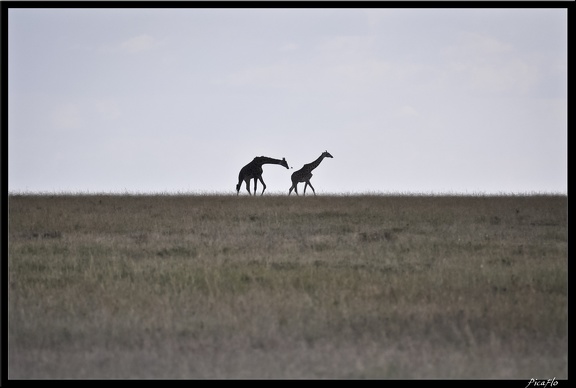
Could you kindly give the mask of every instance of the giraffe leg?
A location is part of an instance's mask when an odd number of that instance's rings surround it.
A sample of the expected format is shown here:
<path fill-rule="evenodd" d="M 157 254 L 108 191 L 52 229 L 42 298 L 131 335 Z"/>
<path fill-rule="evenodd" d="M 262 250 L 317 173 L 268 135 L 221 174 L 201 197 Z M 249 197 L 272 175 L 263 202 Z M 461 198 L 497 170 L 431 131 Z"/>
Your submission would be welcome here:
<path fill-rule="evenodd" d="M 315 191 L 313 187 L 310 182 L 309 180 L 308 182 L 307 182 L 310 187 L 313 191 L 313 192 L 316 197 Z"/>
<path fill-rule="evenodd" d="M 264 182 L 262 177 L 260 175 L 259 179 L 261 182 L 263 186 L 263 189 L 261 195 L 263 195 L 266 188 L 266 184 Z M 256 193 L 256 188 L 255 190 L 255 195 Z"/>
<path fill-rule="evenodd" d="M 249 194 L 250 196 L 251 194 L 249 185 L 250 183 L 250 179 L 248 179 L 244 182 L 246 183 L 246 188 Z"/>
<path fill-rule="evenodd" d="M 240 191 L 243 180 L 241 176 L 239 178 L 238 184 L 236 186 L 237 195 L 239 195 L 239 191 Z"/>
<path fill-rule="evenodd" d="M 309 184 L 309 183 L 308 179 L 306 182 L 305 180 L 305 187 L 304 185 L 303 195 L 305 195 L 306 189 Z"/>

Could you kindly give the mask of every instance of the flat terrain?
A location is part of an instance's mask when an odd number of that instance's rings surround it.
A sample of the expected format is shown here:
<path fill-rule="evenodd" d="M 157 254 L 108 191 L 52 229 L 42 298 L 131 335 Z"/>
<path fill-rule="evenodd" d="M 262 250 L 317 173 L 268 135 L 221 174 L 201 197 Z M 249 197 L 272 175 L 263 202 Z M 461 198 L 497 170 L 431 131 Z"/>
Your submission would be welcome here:
<path fill-rule="evenodd" d="M 568 378 L 567 235 L 567 196 L 321 196 L 315 197 L 249 196 L 15 195 L 9 196 L 8 267 L 8 378 L 99 378 L 242 379 L 247 378 L 376 379 L 461 378 L 486 379 Z"/>

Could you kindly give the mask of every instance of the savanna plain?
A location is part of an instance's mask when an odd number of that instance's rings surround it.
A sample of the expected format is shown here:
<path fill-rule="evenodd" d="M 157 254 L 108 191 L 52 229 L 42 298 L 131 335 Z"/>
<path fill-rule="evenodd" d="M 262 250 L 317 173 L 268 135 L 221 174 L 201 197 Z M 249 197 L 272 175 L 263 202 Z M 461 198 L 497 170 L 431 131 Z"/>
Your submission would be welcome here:
<path fill-rule="evenodd" d="M 567 195 L 456 196 L 396 195 L 289 196 L 181 195 L 43 195 L 11 194 L 8 199 L 8 379 L 523 379 L 568 378 L 568 280 Z"/>

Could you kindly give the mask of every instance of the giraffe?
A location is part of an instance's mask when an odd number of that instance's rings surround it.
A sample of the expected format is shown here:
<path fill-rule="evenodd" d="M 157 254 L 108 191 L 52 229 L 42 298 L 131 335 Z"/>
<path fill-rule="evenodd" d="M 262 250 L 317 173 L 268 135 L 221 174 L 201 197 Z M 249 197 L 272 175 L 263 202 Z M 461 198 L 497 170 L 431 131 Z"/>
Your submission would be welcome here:
<path fill-rule="evenodd" d="M 259 156 L 261 157 L 256 157 L 249 163 L 241 169 L 239 174 L 238 183 L 236 186 L 237 194 L 238 196 L 241 186 L 243 180 L 246 184 L 246 188 L 249 194 L 252 195 L 250 191 L 249 184 L 250 180 L 254 178 L 254 195 L 256 195 L 257 186 L 257 182 L 259 179 L 263 186 L 262 196 L 266 188 L 266 185 L 263 180 L 262 175 L 263 172 L 262 165 L 267 164 L 277 164 L 283 166 L 287 169 L 289 168 L 286 160 L 283 157 L 282 160 L 270 158 L 263 156 Z"/>
<path fill-rule="evenodd" d="M 334 157 L 326 151 L 321 154 L 319 158 L 312 162 L 304 165 L 301 169 L 294 172 L 291 177 L 292 182 L 292 186 L 289 190 L 289 196 L 293 189 L 298 196 L 297 188 L 297 184 L 301 182 L 305 182 L 304 190 L 302 195 L 305 195 L 306 187 L 310 186 L 316 196 L 315 191 L 313 187 L 310 182 L 310 180 L 313 176 L 311 172 L 313 170 L 318 166 L 325 157 L 332 158 Z"/>

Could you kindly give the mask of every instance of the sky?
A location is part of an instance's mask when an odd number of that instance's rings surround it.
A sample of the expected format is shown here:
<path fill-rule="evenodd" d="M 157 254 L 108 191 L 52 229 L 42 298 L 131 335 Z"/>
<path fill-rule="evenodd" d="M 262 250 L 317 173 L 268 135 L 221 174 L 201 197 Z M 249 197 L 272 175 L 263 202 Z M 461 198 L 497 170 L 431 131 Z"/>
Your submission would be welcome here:
<path fill-rule="evenodd" d="M 290 170 L 278 165 L 265 165 L 263 176 L 269 194 L 288 194 L 291 174 L 327 150 L 334 158 L 324 160 L 313 172 L 312 182 L 317 194 L 394 193 L 460 193 L 464 194 L 567 193 L 567 9 L 534 8 L 429 9 L 357 8 L 286 8 L 83 9 L 8 9 L 8 192 L 103 193 L 210 193 L 235 194 L 240 169 L 258 155 L 287 160 Z"/>

